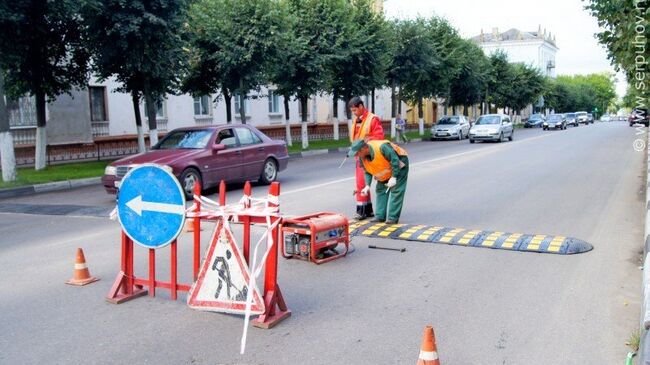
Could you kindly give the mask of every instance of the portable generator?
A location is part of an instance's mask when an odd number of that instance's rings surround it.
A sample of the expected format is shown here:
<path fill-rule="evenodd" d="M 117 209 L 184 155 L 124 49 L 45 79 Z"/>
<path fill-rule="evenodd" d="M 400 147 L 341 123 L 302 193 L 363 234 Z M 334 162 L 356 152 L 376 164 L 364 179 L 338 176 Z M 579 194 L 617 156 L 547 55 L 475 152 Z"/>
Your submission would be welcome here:
<path fill-rule="evenodd" d="M 348 253 L 349 245 L 349 224 L 346 216 L 335 213 L 322 212 L 299 217 L 284 219 L 281 226 L 282 248 L 282 253 L 285 258 L 296 258 L 313 262 L 319 264 L 344 256 Z"/>

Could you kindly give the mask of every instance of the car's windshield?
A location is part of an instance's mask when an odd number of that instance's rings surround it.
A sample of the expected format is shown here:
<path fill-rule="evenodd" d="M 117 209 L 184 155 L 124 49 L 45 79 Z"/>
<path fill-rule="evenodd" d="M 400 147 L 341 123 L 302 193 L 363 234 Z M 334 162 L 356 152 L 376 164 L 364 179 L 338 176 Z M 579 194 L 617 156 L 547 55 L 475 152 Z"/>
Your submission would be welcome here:
<path fill-rule="evenodd" d="M 552 121 L 561 121 L 561 119 L 562 119 L 560 115 L 552 115 L 548 116 L 547 120 Z"/>
<path fill-rule="evenodd" d="M 456 116 L 451 116 L 453 117 L 444 117 L 437 123 L 439 124 L 443 124 L 447 125 L 458 124 L 460 120 L 460 118 Z"/>
<path fill-rule="evenodd" d="M 154 149 L 201 149 L 206 147 L 213 132 L 210 130 L 186 130 L 184 131 L 176 131 L 172 132 L 165 137 Z"/>
<path fill-rule="evenodd" d="M 566 116 L 568 118 L 575 118 L 576 116 L 576 114 L 574 113 L 567 113 Z"/>
<path fill-rule="evenodd" d="M 482 116 L 477 120 L 476 124 L 478 125 L 482 125 L 499 124 L 501 118 L 498 116 Z"/>

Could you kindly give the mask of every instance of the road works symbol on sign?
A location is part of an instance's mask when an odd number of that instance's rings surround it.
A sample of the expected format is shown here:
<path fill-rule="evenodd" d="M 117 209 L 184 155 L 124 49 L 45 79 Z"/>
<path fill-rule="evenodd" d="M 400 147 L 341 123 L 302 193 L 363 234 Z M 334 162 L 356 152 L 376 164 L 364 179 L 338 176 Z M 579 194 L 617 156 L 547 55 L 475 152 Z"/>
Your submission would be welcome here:
<path fill-rule="evenodd" d="M 185 219 L 185 198 L 184 193 L 175 176 L 158 165 L 152 164 L 145 164 L 130 170 L 124 177 L 120 185 L 117 208 L 119 221 L 125 233 L 135 242 L 147 248 L 158 248 L 163 247 L 172 242 L 181 232 Z"/>
<path fill-rule="evenodd" d="M 197 281 L 193 284 L 188 296 L 188 306 L 195 309 L 228 313 L 245 314 L 247 293 L 249 289 L 248 284 L 250 276 L 250 271 L 235 241 L 231 231 L 225 228 L 221 220 L 218 224 L 207 251 L 206 257 L 201 267 Z M 258 289 L 254 285 L 251 314 L 263 314 L 265 307 Z"/>

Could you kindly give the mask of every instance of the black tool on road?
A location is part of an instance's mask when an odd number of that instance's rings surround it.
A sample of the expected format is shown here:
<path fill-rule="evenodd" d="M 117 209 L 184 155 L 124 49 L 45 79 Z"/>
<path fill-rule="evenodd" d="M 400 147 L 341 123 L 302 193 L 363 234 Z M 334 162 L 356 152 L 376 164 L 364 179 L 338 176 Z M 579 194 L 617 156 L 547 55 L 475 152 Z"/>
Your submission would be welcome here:
<path fill-rule="evenodd" d="M 395 251 L 404 252 L 407 250 L 404 248 L 393 248 L 377 246 L 373 245 L 369 245 L 368 248 L 373 249 L 377 249 L 388 250 Z"/>

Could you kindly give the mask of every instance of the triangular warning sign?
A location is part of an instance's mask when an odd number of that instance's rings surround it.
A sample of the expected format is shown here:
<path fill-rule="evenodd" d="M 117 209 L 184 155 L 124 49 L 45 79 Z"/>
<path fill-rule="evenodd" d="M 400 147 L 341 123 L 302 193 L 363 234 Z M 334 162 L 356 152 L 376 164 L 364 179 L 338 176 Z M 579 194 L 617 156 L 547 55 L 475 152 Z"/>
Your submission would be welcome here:
<path fill-rule="evenodd" d="M 197 280 L 191 287 L 187 301 L 189 307 L 201 310 L 239 314 L 245 314 L 246 300 L 250 275 L 249 269 L 236 243 L 230 230 L 224 228 L 223 222 L 219 221 L 208 248 L 207 255 L 202 264 Z M 265 308 L 258 289 L 254 283 L 251 314 L 263 314 Z"/>

